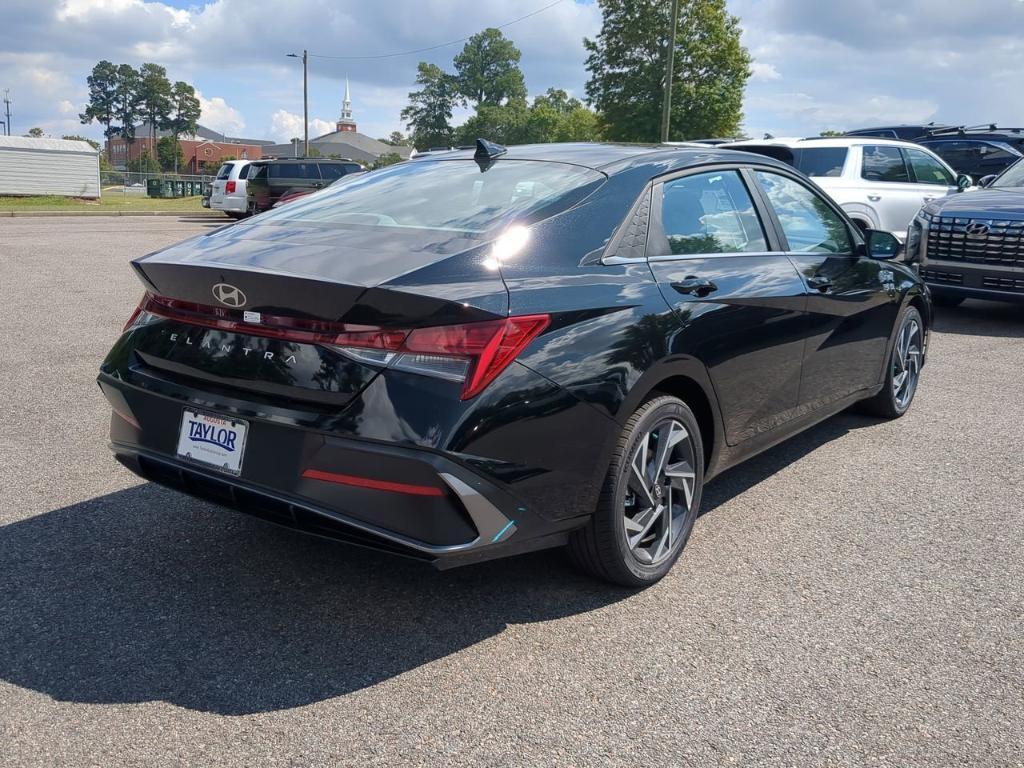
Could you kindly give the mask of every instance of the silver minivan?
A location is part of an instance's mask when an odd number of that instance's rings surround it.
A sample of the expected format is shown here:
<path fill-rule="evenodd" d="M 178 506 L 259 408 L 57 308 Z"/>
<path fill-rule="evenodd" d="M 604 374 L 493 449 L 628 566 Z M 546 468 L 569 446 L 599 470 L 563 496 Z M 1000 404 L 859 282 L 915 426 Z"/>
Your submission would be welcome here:
<path fill-rule="evenodd" d="M 243 218 L 247 212 L 247 176 L 251 163 L 247 160 L 231 160 L 222 164 L 212 184 L 212 189 L 209 208 L 216 210 L 220 210 L 234 218 Z"/>

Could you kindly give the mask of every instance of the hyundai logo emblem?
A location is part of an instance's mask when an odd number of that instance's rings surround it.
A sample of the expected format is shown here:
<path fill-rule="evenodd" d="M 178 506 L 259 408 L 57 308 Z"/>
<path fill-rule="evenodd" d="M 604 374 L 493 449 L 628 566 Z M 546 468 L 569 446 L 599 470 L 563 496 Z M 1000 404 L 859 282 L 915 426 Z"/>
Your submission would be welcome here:
<path fill-rule="evenodd" d="M 966 226 L 965 230 L 968 235 L 975 236 L 983 236 L 989 234 L 989 225 L 981 222 L 971 222 Z"/>
<path fill-rule="evenodd" d="M 219 283 L 213 286 L 212 291 L 215 298 L 221 303 L 227 306 L 237 308 L 243 306 L 246 302 L 246 296 L 242 290 L 232 285 L 225 283 Z"/>

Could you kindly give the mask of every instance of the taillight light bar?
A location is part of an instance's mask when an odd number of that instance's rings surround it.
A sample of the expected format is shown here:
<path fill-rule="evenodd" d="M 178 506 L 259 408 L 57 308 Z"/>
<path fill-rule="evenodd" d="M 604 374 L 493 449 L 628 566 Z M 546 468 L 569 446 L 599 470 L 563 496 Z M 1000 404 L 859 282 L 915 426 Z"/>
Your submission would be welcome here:
<path fill-rule="evenodd" d="M 483 391 L 551 322 L 548 314 L 527 315 L 453 325 L 411 329 L 389 329 L 260 313 L 258 322 L 245 322 L 243 311 L 193 303 L 147 293 L 124 329 L 129 329 L 142 313 L 218 330 L 300 343 L 327 346 L 358 361 L 462 383 L 461 399 L 468 400 Z"/>
<path fill-rule="evenodd" d="M 225 184 L 225 194 L 234 194 L 236 191 L 236 181 L 227 181 Z"/>

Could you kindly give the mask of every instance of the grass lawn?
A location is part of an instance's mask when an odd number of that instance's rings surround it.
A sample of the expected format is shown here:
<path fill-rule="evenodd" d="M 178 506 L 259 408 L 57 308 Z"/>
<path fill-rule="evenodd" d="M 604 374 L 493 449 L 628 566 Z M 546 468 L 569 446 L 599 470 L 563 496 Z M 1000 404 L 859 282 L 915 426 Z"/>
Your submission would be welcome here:
<path fill-rule="evenodd" d="M 124 195 L 119 192 L 103 192 L 101 200 L 91 200 L 53 196 L 13 197 L 0 197 L 0 212 L 61 211 L 113 212 L 122 211 L 164 211 L 188 213 L 207 211 L 201 205 L 199 196 L 167 199 L 151 198 L 137 194 Z"/>

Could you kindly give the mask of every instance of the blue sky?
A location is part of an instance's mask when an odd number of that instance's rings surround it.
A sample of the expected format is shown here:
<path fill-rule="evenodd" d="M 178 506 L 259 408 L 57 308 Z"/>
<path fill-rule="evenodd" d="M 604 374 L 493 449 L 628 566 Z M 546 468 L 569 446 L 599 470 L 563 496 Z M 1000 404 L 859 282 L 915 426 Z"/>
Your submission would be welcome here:
<path fill-rule="evenodd" d="M 414 82 L 416 62 L 424 58 L 447 67 L 459 44 L 424 54 L 381 59 L 327 59 L 318 56 L 365 56 L 424 47 L 470 35 L 486 26 L 502 24 L 549 4 L 553 0 L 527 0 L 514 4 L 498 0 L 395 0 L 385 4 L 351 0 L 289 0 L 288 4 L 254 0 L 216 0 L 204 4 L 175 0 L 5 0 L 0 40 L 0 89 L 11 89 L 16 133 L 37 125 L 50 134 L 77 133 L 99 136 L 99 128 L 81 126 L 76 118 L 86 98 L 85 76 L 99 58 L 135 64 L 152 60 L 167 67 L 172 78 L 190 81 L 203 96 L 203 123 L 232 135 L 283 140 L 301 134 L 301 64 L 284 54 L 309 48 L 311 135 L 324 131 L 337 119 L 346 75 L 351 79 L 355 116 L 361 131 L 378 137 L 404 128 L 398 115 Z M 1023 0 L 846 0 L 840 4 L 810 0 L 729 0 L 730 10 L 740 17 L 745 42 L 756 60 L 746 94 L 744 127 L 749 134 L 810 135 L 827 128 L 850 128 L 886 122 L 1024 123 L 1024 91 L 1019 84 L 1024 65 L 1024 6 Z M 523 52 L 522 67 L 532 96 L 554 85 L 581 96 L 586 79 L 582 38 L 597 34 L 601 13 L 594 2 L 564 1 L 503 30 Z"/>

